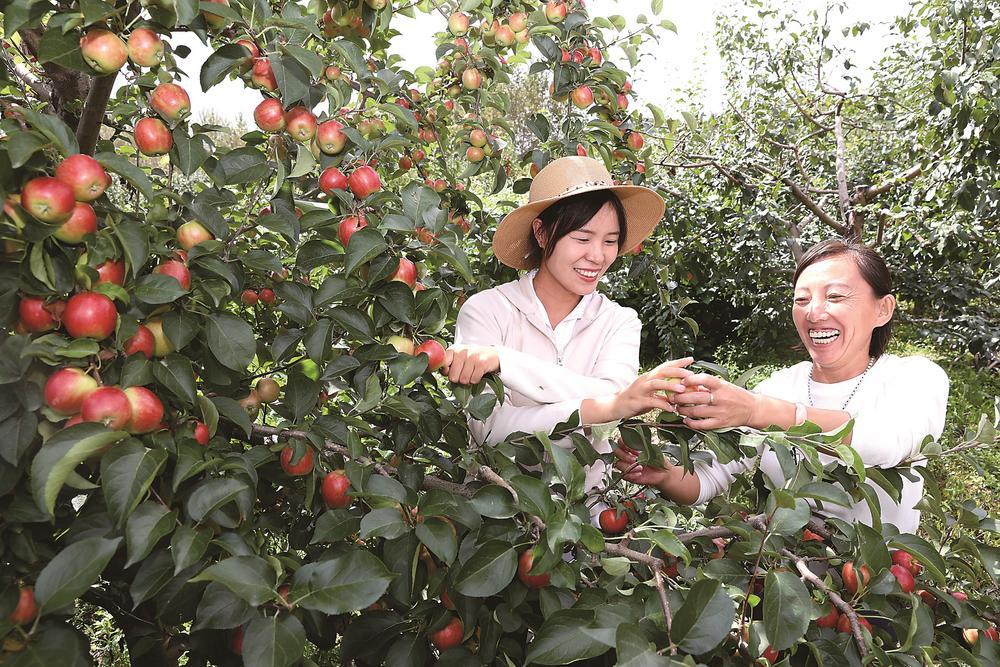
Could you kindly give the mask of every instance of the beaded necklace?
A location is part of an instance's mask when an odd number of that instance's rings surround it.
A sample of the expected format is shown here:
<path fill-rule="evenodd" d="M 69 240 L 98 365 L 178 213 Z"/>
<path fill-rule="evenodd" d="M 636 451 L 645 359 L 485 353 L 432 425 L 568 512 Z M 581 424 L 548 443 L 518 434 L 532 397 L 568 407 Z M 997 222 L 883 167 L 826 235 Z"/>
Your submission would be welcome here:
<path fill-rule="evenodd" d="M 869 371 L 873 366 L 875 362 L 875 357 L 870 357 L 866 368 L 843 404 L 840 409 L 844 411 L 857 391 Z M 808 374 L 807 389 L 808 405 L 813 408 L 813 401 L 811 391 L 811 387 L 813 383 L 813 367 L 811 366 Z"/>

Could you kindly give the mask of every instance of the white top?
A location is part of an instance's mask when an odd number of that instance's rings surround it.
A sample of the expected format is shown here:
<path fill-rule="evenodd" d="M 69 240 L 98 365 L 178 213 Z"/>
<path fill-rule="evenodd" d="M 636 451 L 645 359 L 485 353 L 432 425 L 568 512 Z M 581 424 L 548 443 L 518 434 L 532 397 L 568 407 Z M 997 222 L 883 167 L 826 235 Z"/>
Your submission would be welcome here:
<path fill-rule="evenodd" d="M 552 329 L 547 315 L 542 319 L 552 333 L 556 346 L 560 353 L 565 349 L 573 335 L 576 322 L 583 317 L 585 310 L 596 295 L 596 291 L 583 296 L 571 312 Z M 528 287 L 531 291 L 538 313 L 546 313 L 544 306 L 534 290 L 533 285 L 533 280 L 539 269 L 532 269 L 526 275 Z"/>
<path fill-rule="evenodd" d="M 949 387 L 948 375 L 934 362 L 920 356 L 902 357 L 884 354 L 874 364 L 852 398 L 846 409 L 855 419 L 851 445 L 868 467 L 891 468 L 917 453 L 924 438 L 929 434 L 937 440 L 943 432 Z M 877 485 L 867 482 L 879 499 L 882 523 L 893 523 L 901 533 L 916 533 L 920 514 L 915 505 L 923 496 L 923 478 L 915 472 L 916 481 L 910 481 L 904 475 L 901 501 L 898 505 Z M 754 388 L 757 393 L 792 402 L 808 403 L 807 383 L 811 362 L 804 362 L 778 371 Z M 727 464 L 695 462 L 695 471 L 701 483 L 701 491 L 696 504 L 700 504 L 727 490 L 735 476 L 752 468 L 754 459 L 740 459 Z M 828 384 L 812 382 L 813 405 L 819 408 L 839 410 L 858 383 L 858 377 L 843 382 Z M 825 504 L 822 514 L 871 525 L 872 517 L 867 504 L 863 501 L 851 508 Z M 777 489 L 785 480 L 774 452 L 762 445 L 761 470 Z M 821 460 L 825 465 L 835 459 L 821 454 Z"/>

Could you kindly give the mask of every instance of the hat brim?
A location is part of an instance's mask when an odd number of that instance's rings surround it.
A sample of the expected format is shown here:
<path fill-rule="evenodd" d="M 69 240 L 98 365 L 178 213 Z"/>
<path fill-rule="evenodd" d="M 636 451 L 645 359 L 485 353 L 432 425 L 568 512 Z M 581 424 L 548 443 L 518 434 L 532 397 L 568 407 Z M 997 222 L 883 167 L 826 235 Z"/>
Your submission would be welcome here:
<path fill-rule="evenodd" d="M 608 189 L 617 195 L 622 204 L 626 219 L 626 237 L 619 254 L 630 251 L 649 236 L 664 214 L 665 202 L 659 194 L 647 187 L 632 185 L 610 186 L 601 185 L 573 190 L 573 195 Z M 535 269 L 529 258 L 533 247 L 530 240 L 532 222 L 544 210 L 565 197 L 553 197 L 523 205 L 505 216 L 498 226 L 493 238 L 494 254 L 501 263 L 516 269 Z"/>

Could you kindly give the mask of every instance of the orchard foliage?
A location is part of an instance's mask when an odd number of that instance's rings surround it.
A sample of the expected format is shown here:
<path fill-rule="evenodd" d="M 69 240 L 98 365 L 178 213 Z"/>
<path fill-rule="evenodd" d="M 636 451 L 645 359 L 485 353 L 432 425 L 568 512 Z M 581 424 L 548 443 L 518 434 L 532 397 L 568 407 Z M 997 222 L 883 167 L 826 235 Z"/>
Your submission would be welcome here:
<path fill-rule="evenodd" d="M 587 658 L 630 664 L 743 664 L 760 659 L 791 664 L 995 664 L 999 558 L 993 521 L 971 504 L 928 538 L 813 518 L 809 504 L 851 504 L 872 499 L 865 478 L 893 493 L 903 472 L 865 469 L 840 437 L 803 427 L 790 432 L 694 433 L 668 418 L 619 425 L 621 437 L 649 465 L 666 451 L 686 466 L 709 450 L 724 460 L 772 446 L 792 482 L 774 490 L 756 473 L 703 511 L 675 506 L 610 474 L 594 497 L 583 493 L 584 467 L 602 459 L 573 422 L 484 449 L 471 443 L 465 416 L 486 417 L 503 391 L 495 378 L 473 388 L 453 386 L 434 372 L 464 295 L 489 283 L 489 234 L 539 168 L 555 157 L 582 152 L 606 161 L 617 179 L 644 182 L 654 145 L 645 135 L 669 124 L 655 106 L 639 113 L 627 72 L 613 62 L 621 51 L 633 65 L 641 45 L 672 24 L 629 26 L 619 17 L 591 20 L 582 2 L 334 3 L 160 1 L 52 3 L 16 0 L 5 4 L 0 133 L 3 338 L 0 350 L 0 663 L 14 665 L 76 665 L 90 662 L 88 640 L 69 623 L 78 600 L 102 607 L 124 634 L 133 665 L 286 665 L 336 659 L 357 664 L 565 664 Z M 254 129 L 230 147 L 218 127 L 200 123 L 188 91 L 211 88 L 229 76 L 262 91 Z M 512 98 L 503 89 L 514 66 L 548 79 L 559 113 L 530 116 L 531 147 L 515 155 L 510 147 L 526 130 L 506 121 Z M 438 12 L 438 62 L 411 72 L 386 52 L 399 13 Z M 198 72 L 179 70 L 171 36 L 190 31 L 213 48 Z M 983 419 L 961 449 L 995 443 L 996 420 Z M 607 504 L 601 533 L 589 517 L 595 501 Z M 921 456 L 943 453 L 928 441 Z M 931 494 L 925 511 L 942 512 Z"/>

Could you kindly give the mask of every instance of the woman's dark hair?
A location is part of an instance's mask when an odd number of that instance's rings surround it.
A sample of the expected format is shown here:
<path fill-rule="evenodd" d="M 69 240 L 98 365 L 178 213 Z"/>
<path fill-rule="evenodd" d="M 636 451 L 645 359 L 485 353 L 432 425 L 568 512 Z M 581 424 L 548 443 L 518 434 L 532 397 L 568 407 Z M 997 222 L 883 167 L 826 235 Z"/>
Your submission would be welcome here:
<path fill-rule="evenodd" d="M 798 264 L 793 275 L 793 287 L 797 282 L 803 270 L 814 263 L 842 255 L 847 255 L 852 258 L 864 279 L 872 289 L 877 299 L 892 293 L 892 280 L 890 272 L 884 260 L 876 251 L 860 243 L 843 241 L 838 239 L 830 239 L 814 245 L 805 252 Z M 869 347 L 869 355 L 877 359 L 884 353 L 891 336 L 892 320 L 874 329 Z"/>
<path fill-rule="evenodd" d="M 542 223 L 541 232 L 546 241 L 546 246 L 543 250 L 539 245 L 533 231 L 529 231 L 530 252 L 528 258 L 532 266 L 537 267 L 541 265 L 542 261 L 550 256 L 556 243 L 566 235 L 581 228 L 589 222 L 605 204 L 611 203 L 618 218 L 619 228 L 618 244 L 620 252 L 625 243 L 626 231 L 626 216 L 624 208 L 618 196 L 612 190 L 596 190 L 567 197 L 558 201 L 542 211 L 538 216 Z"/>

